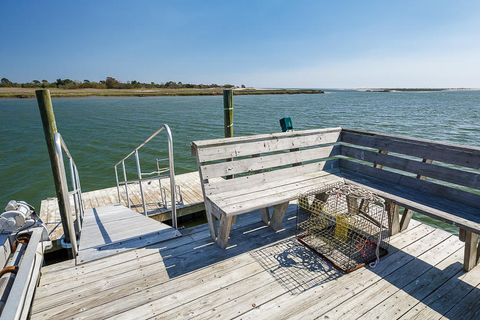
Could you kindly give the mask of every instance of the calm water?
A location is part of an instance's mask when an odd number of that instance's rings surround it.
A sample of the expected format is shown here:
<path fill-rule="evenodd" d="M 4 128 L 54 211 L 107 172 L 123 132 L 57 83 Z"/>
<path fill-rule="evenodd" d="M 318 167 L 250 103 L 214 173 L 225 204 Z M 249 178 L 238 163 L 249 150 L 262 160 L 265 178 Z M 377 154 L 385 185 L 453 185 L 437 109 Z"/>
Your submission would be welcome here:
<path fill-rule="evenodd" d="M 234 121 L 235 135 L 240 135 L 280 131 L 278 120 L 286 115 L 292 117 L 295 129 L 340 126 L 401 134 L 472 145 L 480 145 L 480 91 L 457 92 L 387 93 L 343 92 L 328 92 L 323 95 L 292 95 L 236 96 Z M 86 191 L 115 185 L 113 165 L 163 123 L 169 124 L 174 134 L 176 171 L 180 173 L 195 170 L 195 161 L 190 152 L 191 140 L 221 137 L 223 133 L 223 108 L 222 97 L 87 98 L 55 98 L 54 102 L 57 125 L 78 165 L 83 189 Z M 23 199 L 39 207 L 41 199 L 54 195 L 53 183 L 39 115 L 35 99 L 0 99 L 0 208 L 10 199 Z M 153 169 L 155 157 L 165 157 L 166 139 L 160 139 L 151 146 L 155 149 L 141 154 L 144 171 Z M 133 161 L 127 169 L 134 173 Z"/>

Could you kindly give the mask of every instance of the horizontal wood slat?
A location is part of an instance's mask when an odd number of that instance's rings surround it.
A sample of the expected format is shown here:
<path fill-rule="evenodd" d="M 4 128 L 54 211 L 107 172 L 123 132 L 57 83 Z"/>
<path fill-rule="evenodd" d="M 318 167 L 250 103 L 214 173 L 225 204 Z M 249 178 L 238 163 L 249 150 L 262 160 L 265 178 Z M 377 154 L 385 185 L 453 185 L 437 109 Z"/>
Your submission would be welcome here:
<path fill-rule="evenodd" d="M 480 148 L 459 146 L 445 143 L 438 143 L 430 140 L 408 138 L 400 136 L 394 136 L 375 133 L 356 131 L 343 129 L 340 140 L 346 143 L 384 150 L 385 151 L 403 154 L 420 158 L 423 158 L 476 169 L 480 169 Z"/>
<path fill-rule="evenodd" d="M 219 207 L 228 215 L 232 214 L 235 215 L 249 212 L 253 210 L 267 207 L 293 200 L 298 198 L 299 194 L 310 192 L 324 186 L 337 183 L 343 181 L 340 177 L 331 174 L 292 185 L 282 186 L 280 185 L 273 189 L 242 196 L 221 201 Z"/>
<path fill-rule="evenodd" d="M 336 168 L 337 164 L 336 160 L 329 160 L 327 161 L 323 161 L 292 167 L 280 169 L 272 171 L 263 172 L 251 175 L 228 180 L 219 178 L 212 179 L 209 183 L 204 184 L 205 192 L 207 196 L 214 194 L 227 192 L 237 190 L 254 187 L 258 185 L 287 179 L 294 176 L 302 176 L 309 173 L 317 172 L 323 170 L 332 170 Z"/>
<path fill-rule="evenodd" d="M 480 174 L 437 165 L 429 163 L 426 161 L 417 161 L 410 159 L 380 153 L 358 148 L 352 146 L 342 145 L 340 149 L 340 154 L 349 157 L 378 164 L 395 169 L 404 171 L 416 174 L 422 177 L 427 177 L 476 189 L 480 189 Z"/>
<path fill-rule="evenodd" d="M 462 203 L 480 209 L 480 196 L 457 189 L 423 180 L 376 168 L 359 163 L 344 159 L 340 159 L 339 164 L 341 169 L 345 169 L 365 175 L 391 183 L 395 185 L 400 185 L 408 189 L 412 189 L 423 192 L 427 195 L 433 195 L 443 197 L 455 202 Z"/>
<path fill-rule="evenodd" d="M 320 145 L 336 143 L 338 140 L 340 134 L 340 130 L 334 130 L 332 131 L 327 131 L 315 134 L 301 135 L 292 137 L 288 136 L 251 142 L 245 142 L 232 144 L 228 144 L 210 147 L 198 147 L 194 141 L 193 145 L 196 150 L 200 164 L 211 161 L 233 158 L 253 155 L 257 154 L 275 152 L 297 148 L 310 147 Z"/>
<path fill-rule="evenodd" d="M 314 186 L 321 187 L 323 181 L 328 181 L 331 179 L 338 180 L 339 178 L 327 172 L 318 172 L 318 173 L 297 177 L 273 184 L 271 184 L 266 188 L 255 188 L 250 191 L 250 189 L 240 190 L 235 192 L 224 193 L 209 197 L 213 202 L 220 207 L 224 207 L 229 205 L 238 204 L 244 202 L 250 202 L 255 199 L 268 197 L 277 194 L 277 193 L 291 191 L 297 195 L 300 193 L 303 188 Z"/>
<path fill-rule="evenodd" d="M 206 140 L 194 141 L 192 144 L 199 148 L 211 147 L 225 145 L 242 143 L 249 142 L 255 142 L 269 140 L 282 139 L 288 137 L 298 137 L 302 136 L 322 134 L 332 132 L 339 132 L 343 129 L 339 127 L 332 128 L 314 129 L 296 131 L 282 132 L 267 134 L 262 134 L 242 136 L 227 138 L 212 139 Z"/>
<path fill-rule="evenodd" d="M 243 173 L 247 173 L 259 170 L 268 169 L 287 165 L 332 157 L 337 154 L 338 146 L 331 145 L 323 147 L 291 152 L 280 153 L 238 160 L 207 165 L 203 165 L 199 168 L 202 170 L 203 178 L 208 179 Z"/>
<path fill-rule="evenodd" d="M 408 209 L 454 224 L 458 226 L 475 232 L 480 233 L 480 217 L 478 209 L 464 204 L 446 199 L 441 196 L 431 195 L 408 188 L 366 175 L 345 169 L 340 173 L 346 182 L 356 184 L 373 192 L 384 198 L 392 201 Z"/>

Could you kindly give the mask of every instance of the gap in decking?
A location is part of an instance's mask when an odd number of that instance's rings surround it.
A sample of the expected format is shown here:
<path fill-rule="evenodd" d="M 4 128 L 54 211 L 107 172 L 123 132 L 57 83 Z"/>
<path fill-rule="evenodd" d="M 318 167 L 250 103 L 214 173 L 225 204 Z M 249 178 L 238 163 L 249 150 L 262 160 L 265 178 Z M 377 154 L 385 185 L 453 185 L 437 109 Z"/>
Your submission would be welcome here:
<path fill-rule="evenodd" d="M 196 212 L 195 212 L 182 216 L 178 217 L 177 221 L 179 229 L 180 228 L 187 228 L 196 226 L 207 223 L 206 215 L 204 210 Z M 167 220 L 165 220 L 164 223 L 171 225 L 171 219 Z"/>
<path fill-rule="evenodd" d="M 69 258 L 69 250 L 67 249 L 61 248 L 61 249 L 45 253 L 44 256 L 44 265 L 49 265 L 57 263 L 68 260 Z"/>

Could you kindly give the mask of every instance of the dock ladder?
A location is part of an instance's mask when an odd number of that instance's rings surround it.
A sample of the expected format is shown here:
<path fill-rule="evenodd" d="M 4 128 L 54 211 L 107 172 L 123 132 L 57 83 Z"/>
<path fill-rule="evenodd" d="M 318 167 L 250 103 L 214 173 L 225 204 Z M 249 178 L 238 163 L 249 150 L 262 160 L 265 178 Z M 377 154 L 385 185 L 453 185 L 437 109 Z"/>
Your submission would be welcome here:
<path fill-rule="evenodd" d="M 132 207 L 132 202 L 130 199 L 130 192 L 129 185 L 138 183 L 141 202 L 145 216 L 148 216 L 147 203 L 145 197 L 144 182 L 150 182 L 158 179 L 160 195 L 160 204 L 166 211 L 169 207 L 167 193 L 168 189 L 162 185 L 162 179 L 169 178 L 170 190 L 170 205 L 172 217 L 172 227 L 177 229 L 177 219 L 176 206 L 183 204 L 183 199 L 180 187 L 175 184 L 174 158 L 173 149 L 173 138 L 171 130 L 167 124 L 164 124 L 143 142 L 118 162 L 114 166 L 116 181 L 118 200 L 120 204 L 122 202 L 121 193 L 121 185 L 125 190 L 126 205 L 130 208 Z M 141 166 L 139 152 L 144 146 L 162 132 L 165 132 L 168 140 L 168 158 L 155 158 L 156 170 L 149 172 L 143 172 Z M 128 178 L 125 161 L 134 156 L 135 161 L 137 180 L 129 180 Z M 161 166 L 166 161 L 168 161 L 168 166 Z M 119 174 L 120 166 L 122 173 L 120 178 Z"/>

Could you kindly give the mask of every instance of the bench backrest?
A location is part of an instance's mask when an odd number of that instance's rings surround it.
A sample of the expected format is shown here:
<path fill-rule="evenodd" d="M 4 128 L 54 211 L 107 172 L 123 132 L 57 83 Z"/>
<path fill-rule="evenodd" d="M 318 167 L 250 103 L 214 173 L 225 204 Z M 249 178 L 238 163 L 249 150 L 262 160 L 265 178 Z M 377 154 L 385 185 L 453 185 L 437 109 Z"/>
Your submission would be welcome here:
<path fill-rule="evenodd" d="M 480 208 L 480 148 L 442 143 L 421 139 L 346 129 L 342 129 L 340 140 L 341 146 L 338 151 L 343 156 L 339 163 L 340 169 L 362 174 L 379 179 L 404 187 L 432 194 L 471 206 Z"/>
<path fill-rule="evenodd" d="M 306 130 L 282 133 L 268 134 L 199 141 L 192 142 L 192 152 L 196 155 L 203 189 L 206 196 L 230 191 L 247 189 L 254 186 L 324 169 L 329 165 L 328 158 L 336 154 L 336 144 L 340 136 L 341 128 L 330 128 L 326 129 Z"/>

